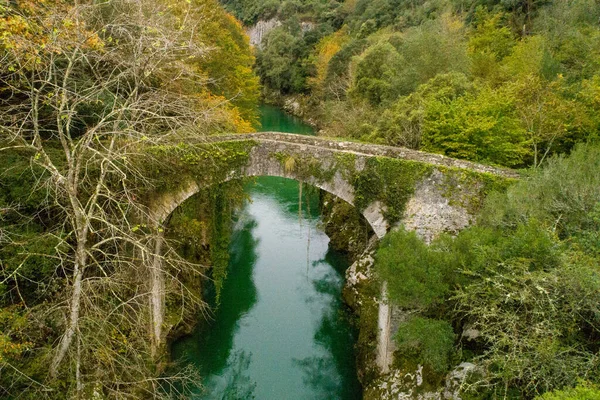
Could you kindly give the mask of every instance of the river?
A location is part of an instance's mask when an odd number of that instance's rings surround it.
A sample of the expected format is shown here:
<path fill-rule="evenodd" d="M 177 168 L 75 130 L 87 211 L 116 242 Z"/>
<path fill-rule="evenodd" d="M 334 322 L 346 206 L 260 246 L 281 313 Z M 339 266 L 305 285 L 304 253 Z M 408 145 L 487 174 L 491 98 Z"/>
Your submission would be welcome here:
<path fill-rule="evenodd" d="M 256 399 L 260 400 L 361 399 L 361 389 L 356 376 L 354 344 L 357 335 L 350 322 L 351 318 L 340 297 L 348 261 L 328 246 L 329 240 L 319 226 L 318 192 L 305 187 L 302 191 L 302 206 L 299 205 L 299 186 L 297 182 L 276 177 L 261 177 L 246 186 L 250 199 L 238 214 L 231 243 L 228 276 L 221 293 L 221 302 L 211 321 L 199 324 L 193 334 L 176 342 L 172 349 L 175 358 L 194 365 L 204 378 L 192 399 Z M 282 131 L 310 134 L 312 129 L 274 107 L 262 106 L 263 131 Z"/>

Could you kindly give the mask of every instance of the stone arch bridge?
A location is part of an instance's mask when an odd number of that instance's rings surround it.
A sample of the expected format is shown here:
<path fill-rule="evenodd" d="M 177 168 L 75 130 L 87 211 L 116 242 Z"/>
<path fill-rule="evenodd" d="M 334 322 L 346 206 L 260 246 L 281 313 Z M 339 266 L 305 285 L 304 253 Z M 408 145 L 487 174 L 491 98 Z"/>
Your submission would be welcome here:
<path fill-rule="evenodd" d="M 151 225 L 161 227 L 174 210 L 189 198 L 205 188 L 234 179 L 255 176 L 275 176 L 289 178 L 313 185 L 334 195 L 357 207 L 380 240 L 396 224 L 403 224 L 407 230 L 413 230 L 428 243 L 440 232 L 457 232 L 470 224 L 484 197 L 491 189 L 500 188 L 519 176 L 516 172 L 443 156 L 402 148 L 352 142 L 334 139 L 273 132 L 208 137 L 196 143 L 148 149 L 157 161 L 157 178 L 167 185 L 151 195 L 149 203 Z M 394 345 L 391 339 L 394 312 L 385 301 L 379 305 L 377 359 L 378 366 L 385 372 L 390 367 Z M 158 256 L 151 272 L 154 337 L 158 342 L 164 333 L 161 329 L 164 311 L 164 277 Z M 157 240 L 156 254 L 160 253 L 161 240 Z"/>
<path fill-rule="evenodd" d="M 214 136 L 173 150 L 184 149 L 196 156 L 205 154 L 208 163 L 212 163 L 211 154 L 216 153 L 225 160 L 209 168 L 202 165 L 202 158 L 191 159 L 198 164 L 191 167 L 185 163 L 186 156 L 182 152 L 181 168 L 176 168 L 176 173 L 171 179 L 178 185 L 152 198 L 150 205 L 151 219 L 154 224 L 162 224 L 176 208 L 203 188 L 234 179 L 256 176 L 275 176 L 289 178 L 310 184 L 328 192 L 358 207 L 378 238 L 382 238 L 393 224 L 403 223 L 407 229 L 414 229 L 427 241 L 442 231 L 455 232 L 467 226 L 486 192 L 492 187 L 518 177 L 514 171 L 409 149 L 339 140 L 335 139 L 276 132 Z"/>

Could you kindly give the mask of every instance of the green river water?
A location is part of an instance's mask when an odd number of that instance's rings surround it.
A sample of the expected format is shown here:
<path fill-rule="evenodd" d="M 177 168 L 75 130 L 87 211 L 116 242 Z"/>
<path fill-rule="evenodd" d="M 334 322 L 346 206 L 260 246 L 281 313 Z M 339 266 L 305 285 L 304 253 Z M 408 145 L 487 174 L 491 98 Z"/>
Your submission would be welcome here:
<path fill-rule="evenodd" d="M 256 399 L 260 400 L 361 399 L 361 389 L 356 376 L 354 346 L 356 335 L 350 324 L 350 316 L 341 299 L 344 273 L 349 264 L 344 257 L 328 247 L 329 240 L 319 227 L 318 192 L 304 187 L 302 208 L 299 212 L 299 186 L 297 182 L 276 177 L 261 177 L 247 187 L 250 200 L 238 214 L 231 243 L 228 276 L 221 293 L 221 303 L 210 322 L 200 324 L 193 334 L 173 344 L 173 357 L 195 366 L 204 378 L 192 399 Z M 275 108 L 263 106 L 263 129 L 310 134 L 310 128 Z"/>

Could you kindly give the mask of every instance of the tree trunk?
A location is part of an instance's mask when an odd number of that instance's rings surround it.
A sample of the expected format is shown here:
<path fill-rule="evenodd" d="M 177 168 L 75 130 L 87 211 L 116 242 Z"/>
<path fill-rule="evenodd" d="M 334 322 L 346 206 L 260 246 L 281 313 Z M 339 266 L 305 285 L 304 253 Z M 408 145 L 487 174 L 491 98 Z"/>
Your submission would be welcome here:
<path fill-rule="evenodd" d="M 162 343 L 162 327 L 164 320 L 164 284 L 165 286 L 164 275 L 162 267 L 162 258 L 161 251 L 164 238 L 164 234 L 161 230 L 156 238 L 154 259 L 150 270 L 151 288 L 150 302 L 151 312 L 152 349 L 152 357 L 156 356 Z"/>
<path fill-rule="evenodd" d="M 75 266 L 74 275 L 73 292 L 71 298 L 70 311 L 70 315 L 66 331 L 62 337 L 59 345 L 58 350 L 53 359 L 50 370 L 50 377 L 56 377 L 60 363 L 64 358 L 69 348 L 78 329 L 78 324 L 80 309 L 82 289 L 83 267 L 85 264 L 86 254 L 81 244 L 77 252 Z"/>

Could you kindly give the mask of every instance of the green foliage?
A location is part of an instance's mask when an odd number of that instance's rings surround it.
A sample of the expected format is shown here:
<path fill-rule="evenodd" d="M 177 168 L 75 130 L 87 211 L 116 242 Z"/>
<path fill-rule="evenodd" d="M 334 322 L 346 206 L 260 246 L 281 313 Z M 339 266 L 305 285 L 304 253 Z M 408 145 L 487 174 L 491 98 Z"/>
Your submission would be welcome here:
<path fill-rule="evenodd" d="M 259 19 L 268 19 L 272 17 L 276 14 L 281 2 L 280 0 L 264 0 L 260 1 L 248 0 L 237 1 L 229 0 L 225 0 L 221 2 L 229 11 L 233 12 L 236 17 L 246 24 L 250 24 L 254 23 Z"/>
<path fill-rule="evenodd" d="M 394 99 L 399 95 L 396 92 L 396 82 L 399 78 L 398 74 L 401 70 L 403 66 L 403 60 L 395 48 L 389 43 L 382 43 L 369 48 L 360 58 L 356 67 L 355 83 L 349 94 L 355 97 L 365 99 L 373 105 L 378 105 L 383 102 L 387 102 Z"/>
<path fill-rule="evenodd" d="M 327 121 L 327 125 L 324 127 L 323 131 L 326 136 L 342 136 L 347 138 L 351 138 L 364 141 L 385 143 L 378 138 L 371 135 L 374 129 L 375 124 L 380 116 L 377 111 L 365 102 L 358 103 L 349 101 L 329 100 L 321 103 L 319 107 L 318 116 L 320 120 Z"/>
<path fill-rule="evenodd" d="M 153 157 L 141 157 L 137 160 L 144 169 L 150 178 L 154 179 L 156 186 L 152 188 L 146 188 L 145 195 L 154 196 L 158 193 L 177 189 L 180 184 L 185 182 L 184 177 L 198 182 L 205 186 L 209 186 L 216 183 L 221 183 L 232 178 L 229 174 L 247 164 L 250 149 L 257 143 L 251 141 L 223 142 L 217 145 L 205 144 L 190 145 L 186 144 L 155 146 L 142 149 Z"/>
<path fill-rule="evenodd" d="M 283 93 L 300 92 L 304 90 L 306 83 L 306 79 L 307 73 L 304 66 L 300 60 L 303 54 L 303 44 L 301 39 L 291 33 L 287 32 L 284 28 L 277 28 L 269 33 L 264 50 L 260 51 L 257 56 L 257 69 L 265 84 Z"/>
<path fill-rule="evenodd" d="M 591 376 L 598 367 L 593 358 L 594 340 L 600 326 L 595 304 L 599 301 L 600 276 L 595 264 L 599 263 L 588 256 L 563 250 L 559 242 L 537 223 L 533 222 L 505 232 L 479 227 L 467 228 L 455 240 L 443 235 L 428 247 L 412 233 L 395 232 L 386 237 L 377 254 L 376 263 L 379 274 L 387 281 L 390 299 L 399 306 L 449 316 L 443 305 L 449 297 L 456 303 L 456 320 L 465 322 L 480 333 L 485 350 L 478 360 L 487 367 L 491 385 L 497 385 L 500 394 L 505 384 L 519 388 L 527 396 L 567 385 L 579 376 Z M 413 361 L 416 355 L 405 351 L 399 355 Z M 444 340 L 440 337 L 431 340 Z"/>
<path fill-rule="evenodd" d="M 251 25 L 255 23 L 259 20 L 267 20 L 273 17 L 277 17 L 284 20 L 302 17 L 308 17 L 319 22 L 324 22 L 335 23 L 339 28 L 340 16 L 340 2 L 336 0 L 222 0 L 221 3 L 239 19 L 247 25 Z"/>
<path fill-rule="evenodd" d="M 369 101 L 373 106 L 389 104 L 400 96 L 408 94 L 415 90 L 418 85 L 426 82 L 438 74 L 453 71 L 468 73 L 468 63 L 465 44 L 463 38 L 463 27 L 460 21 L 449 17 L 427 23 L 419 27 L 409 29 L 401 36 L 390 36 L 385 40 L 377 42 L 372 46 L 366 49 L 356 62 L 353 86 L 349 89 L 349 94 L 356 98 Z"/>
<path fill-rule="evenodd" d="M 529 158 L 531 152 L 526 142 L 527 136 L 521 124 L 517 110 L 515 97 L 508 91 L 473 85 L 464 74 L 451 73 L 437 76 L 426 84 L 422 85 L 411 95 L 400 99 L 381 116 L 373 136 L 385 138 L 387 143 L 403 146 L 418 147 L 426 151 L 442 153 L 453 157 L 469 159 L 480 162 L 512 166 L 522 166 Z"/>
<path fill-rule="evenodd" d="M 501 13 L 492 14 L 482 7 L 478 7 L 474 19 L 472 31 L 469 37 L 469 51 L 472 62 L 471 68 L 475 77 L 492 82 L 494 82 L 499 79 L 499 63 L 507 56 L 511 53 L 513 48 L 517 42 L 515 36 L 509 27 L 506 22 L 506 15 Z"/>
<path fill-rule="evenodd" d="M 365 168 L 356 175 L 353 182 L 355 193 L 355 205 L 359 210 L 363 210 L 375 201 L 380 201 L 388 208 L 385 212 L 387 220 L 392 224 L 401 218 L 407 203 L 414 191 L 417 182 L 432 172 L 433 167 L 423 163 L 380 157 L 374 157 L 367 160 Z"/>
<path fill-rule="evenodd" d="M 42 227 L 35 224 L 30 224 L 21 231 L 12 232 L 19 239 L 14 243 L 0 247 L 0 277 L 5 285 L 5 294 L 15 299 L 21 296 L 25 303 L 31 305 L 36 304 L 58 289 L 59 280 L 55 274 L 59 273 L 57 259 L 61 251 L 66 251 L 60 237 L 53 234 L 43 232 Z M 3 299 L 10 300 L 0 294 L 0 305 Z"/>
<path fill-rule="evenodd" d="M 536 397 L 536 400 L 600 400 L 600 389 L 596 385 L 592 385 L 588 383 L 582 383 L 574 388 L 553 391 L 545 394 L 541 396 Z"/>
<path fill-rule="evenodd" d="M 347 77 L 349 73 L 348 68 L 353 57 L 362 53 L 367 46 L 367 41 L 363 39 L 354 39 L 345 44 L 340 50 L 333 55 L 327 67 L 326 82 L 326 86 L 335 84 L 338 79 Z"/>
<path fill-rule="evenodd" d="M 475 342 L 462 343 L 464 354 L 471 353 L 470 359 L 486 368 L 486 373 L 471 390 L 486 389 L 489 395 L 529 399 L 546 392 L 570 386 L 581 377 L 596 383 L 600 378 L 597 354 L 600 334 L 600 316 L 597 305 L 600 301 L 600 260 L 598 252 L 598 217 L 600 208 L 598 146 L 582 145 L 576 148 L 570 157 L 552 157 L 546 166 L 508 188 L 506 192 L 492 194 L 482 209 L 478 224 L 462 231 L 454 238 L 442 234 L 427 247 L 414 233 L 392 232 L 382 242 L 376 258 L 376 269 L 380 277 L 387 281 L 390 300 L 402 308 L 416 310 L 418 317 L 450 319 L 452 326 L 468 328 L 479 333 Z M 402 352 L 399 364 L 415 362 L 417 353 Z M 586 394 L 594 392 L 581 389 Z"/>
<path fill-rule="evenodd" d="M 62 214 L 56 209 L 56 215 L 50 215 L 42 210 L 46 204 L 53 201 L 53 196 L 42 186 L 48 176 L 37 166 L 30 163 L 31 152 L 18 150 L 4 155 L 0 158 L 0 207 L 15 206 L 14 212 L 0 211 L 0 279 L 2 283 L 0 291 L 0 304 L 11 304 L 13 300 L 24 301 L 30 305 L 37 304 L 56 292 L 60 281 L 57 258 L 60 252 L 64 252 L 66 247 L 59 230 L 50 230 L 47 226 L 52 224 L 53 219 Z M 58 154 L 53 151 L 49 151 L 51 157 L 60 161 Z M 3 228 L 12 240 L 4 242 Z"/>
<path fill-rule="evenodd" d="M 560 65 L 561 72 L 572 83 L 578 82 L 585 79 L 589 79 L 598 72 L 600 65 L 600 32 L 596 25 L 600 15 L 598 4 L 593 0 L 576 0 L 568 2 L 553 2 L 542 9 L 535 25 L 535 31 L 546 39 L 546 45 L 549 51 Z"/>
<path fill-rule="evenodd" d="M 400 0 L 358 0 L 353 13 L 348 19 L 349 24 L 357 35 L 364 36 L 375 32 L 376 30 L 390 26 L 399 29 L 418 25 L 440 16 L 448 7 L 448 2 L 444 0 L 425 1 L 421 0 L 411 1 L 409 4 Z"/>
<path fill-rule="evenodd" d="M 507 194 L 498 194 L 490 197 L 489 202 L 481 214 L 482 224 L 503 229 L 514 228 L 517 224 L 521 224 L 531 219 L 537 220 L 547 228 L 556 232 L 561 239 L 578 237 L 585 230 L 593 231 L 595 227 L 594 212 L 600 199 L 600 147 L 596 145 L 578 145 L 569 157 L 553 157 L 542 170 L 527 177 L 509 188 Z"/>
<path fill-rule="evenodd" d="M 202 15 L 196 16 L 203 19 L 203 26 L 202 39 L 205 44 L 213 47 L 207 57 L 199 62 L 200 67 L 209 78 L 208 87 L 211 93 L 225 97 L 238 109 L 242 119 L 254 124 L 258 122 L 257 108 L 259 93 L 259 80 L 252 70 L 255 60 L 248 39 L 239 23 L 232 17 L 224 12 L 217 4 L 217 0 L 194 0 L 194 4 Z"/>
<path fill-rule="evenodd" d="M 415 93 L 401 98 L 385 110 L 377 122 L 377 127 L 372 137 L 382 137 L 390 145 L 417 148 L 421 145 L 425 121 L 429 118 L 428 111 L 430 104 L 435 101 L 444 103 L 448 103 L 472 90 L 472 85 L 464 74 L 452 73 L 437 76 L 426 84 L 420 86 Z"/>
<path fill-rule="evenodd" d="M 416 233 L 400 230 L 388 233 L 380 245 L 376 257 L 376 264 L 379 277 L 388 283 L 389 298 L 396 304 L 404 308 L 412 308 L 423 309 L 441 303 L 450 290 L 446 277 L 446 266 L 441 254 L 429 250 L 426 244 L 417 237 Z"/>
<path fill-rule="evenodd" d="M 334 6 L 336 16 L 346 22 L 338 32 L 345 34 L 346 42 L 324 60 L 318 56 L 322 49 L 309 44 L 305 33 L 300 33 L 291 21 L 302 20 L 301 13 L 316 20 L 322 17 L 311 3 L 285 3 L 294 16 L 287 19 L 259 56 L 258 70 L 266 86 L 284 93 L 309 93 L 314 98 L 309 103 L 326 134 L 350 137 L 381 143 L 404 146 L 476 161 L 516 168 L 541 165 L 550 155 L 569 152 L 576 143 L 598 139 L 599 133 L 597 72 L 600 67 L 600 30 L 596 24 L 599 16 L 597 4 L 592 0 L 579 0 L 567 2 L 528 1 L 448 0 L 403 2 L 398 0 L 359 1 Z M 453 96 L 442 93 L 426 95 L 421 85 L 437 86 L 448 77 L 452 77 L 447 86 L 460 85 L 466 89 Z M 338 28 L 337 22 L 323 29 L 321 20 L 314 28 L 315 35 Z M 305 85 L 316 75 L 320 85 Z"/>
<path fill-rule="evenodd" d="M 413 316 L 401 325 L 395 337 L 397 348 L 397 355 L 403 360 L 411 360 L 428 368 L 437 374 L 443 374 L 449 370 L 451 357 L 454 351 L 454 341 L 456 336 L 451 325 L 445 321 Z"/>
<path fill-rule="evenodd" d="M 458 158 L 468 159 L 479 162 L 497 164 L 512 167 L 524 165 L 530 152 L 526 144 L 526 135 L 519 122 L 514 103 L 515 99 L 505 92 L 484 87 L 479 89 L 476 93 L 466 95 L 450 101 L 440 101 L 432 100 L 426 104 L 426 116 L 423 121 L 422 132 L 422 143 L 421 148 L 426 151 L 437 152 Z"/>
<path fill-rule="evenodd" d="M 318 0 L 302 1 L 289 0 L 285 1 L 260 0 L 262 1 L 251 1 L 252 5 L 242 3 L 234 6 L 236 15 L 241 15 L 243 22 L 254 23 L 256 18 L 268 19 L 276 14 L 279 21 L 283 21 L 282 25 L 269 32 L 257 52 L 256 68 L 264 85 L 272 90 L 285 94 L 302 93 L 308 90 L 308 78 L 315 75 L 316 71 L 311 54 L 315 49 L 320 39 L 329 35 L 341 27 L 339 11 L 341 5 L 337 0 L 322 1 Z M 245 15 L 246 11 L 254 9 L 267 6 L 268 12 L 258 12 L 249 18 Z M 310 26 L 302 24 L 310 21 Z"/>
<path fill-rule="evenodd" d="M 489 369 L 491 383 L 497 385 L 501 394 L 503 386 L 516 387 L 527 397 L 569 385 L 579 377 L 587 376 L 597 380 L 598 365 L 594 355 L 593 335 L 584 332 L 597 332 L 600 320 L 594 316 L 595 305 L 580 302 L 581 297 L 597 302 L 600 281 L 597 270 L 589 264 L 589 259 L 579 260 L 576 255 L 567 255 L 570 259 L 569 263 L 553 269 L 551 265 L 544 265 L 542 260 L 521 260 L 517 252 L 516 257 L 503 260 L 457 293 L 458 310 L 481 335 L 481 340 L 489 344 L 480 359 Z M 531 263 L 538 263 L 547 270 L 531 270 Z"/>
<path fill-rule="evenodd" d="M 21 207 L 27 210 L 36 210 L 46 202 L 51 200 L 49 193 L 41 187 L 41 183 L 48 177 L 41 167 L 31 163 L 31 158 L 36 156 L 30 151 L 21 149 L 10 152 L 4 152 L 0 158 L 0 205 L 3 201 L 6 205 L 17 204 Z M 63 161 L 59 151 L 51 146 L 48 151 L 49 155 L 58 165 L 62 165 Z M 1 141 L 0 145 L 4 145 Z"/>

